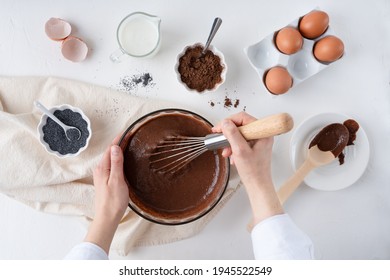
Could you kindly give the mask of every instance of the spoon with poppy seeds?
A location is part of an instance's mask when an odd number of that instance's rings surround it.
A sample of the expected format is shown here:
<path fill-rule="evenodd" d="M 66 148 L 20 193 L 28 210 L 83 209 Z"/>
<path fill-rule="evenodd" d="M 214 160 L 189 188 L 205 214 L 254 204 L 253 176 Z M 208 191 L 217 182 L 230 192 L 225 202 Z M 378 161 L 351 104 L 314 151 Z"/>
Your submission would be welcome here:
<path fill-rule="evenodd" d="M 281 204 L 284 204 L 289 197 L 294 192 L 304 179 L 313 169 L 330 163 L 340 155 L 348 143 L 349 139 L 349 131 L 345 125 L 338 123 L 333 123 L 323 128 L 313 139 L 310 143 L 308 153 L 306 158 L 302 165 L 298 169 L 293 176 L 292 176 L 279 188 L 278 195 Z"/>

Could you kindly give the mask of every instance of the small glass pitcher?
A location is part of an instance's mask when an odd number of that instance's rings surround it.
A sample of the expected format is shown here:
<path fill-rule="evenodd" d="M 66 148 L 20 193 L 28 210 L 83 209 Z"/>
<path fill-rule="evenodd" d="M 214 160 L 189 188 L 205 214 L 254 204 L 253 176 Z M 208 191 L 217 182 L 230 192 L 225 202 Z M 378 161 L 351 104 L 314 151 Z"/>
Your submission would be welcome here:
<path fill-rule="evenodd" d="M 128 56 L 136 58 L 142 58 L 151 57 L 157 53 L 160 47 L 161 42 L 160 27 L 161 20 L 159 17 L 142 12 L 137 12 L 130 14 L 123 19 L 118 26 L 117 31 L 117 38 L 119 49 L 110 55 L 111 62 L 121 62 L 125 56 Z"/>

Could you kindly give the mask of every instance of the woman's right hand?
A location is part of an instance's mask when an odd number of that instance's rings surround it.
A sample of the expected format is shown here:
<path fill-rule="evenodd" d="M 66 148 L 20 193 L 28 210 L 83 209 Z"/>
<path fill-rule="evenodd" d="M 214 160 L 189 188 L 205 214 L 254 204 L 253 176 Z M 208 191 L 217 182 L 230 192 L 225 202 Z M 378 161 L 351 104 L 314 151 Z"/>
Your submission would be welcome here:
<path fill-rule="evenodd" d="M 246 141 L 239 131 L 237 126 L 242 126 L 250 123 L 256 120 L 254 117 L 242 111 L 241 113 L 233 115 L 223 121 L 212 130 L 215 132 L 222 132 L 229 141 L 230 147 L 223 149 L 222 155 L 226 157 L 230 155 L 231 163 L 235 165 L 245 186 L 249 187 L 260 182 L 266 183 L 272 181 L 271 176 L 271 161 L 273 141 L 273 137 L 266 138 L 250 141 Z"/>
<path fill-rule="evenodd" d="M 274 215 L 283 213 L 283 209 L 278 198 L 272 181 L 271 170 L 271 161 L 272 155 L 273 137 L 250 141 L 246 141 L 236 126 L 246 125 L 256 120 L 254 117 L 242 111 L 241 113 L 233 115 L 223 121 L 213 128 L 213 132 L 222 132 L 229 141 L 230 147 L 223 149 L 222 156 L 230 156 L 232 164 L 235 165 L 248 194 L 254 217 L 254 223 L 257 223 L 264 219 Z"/>

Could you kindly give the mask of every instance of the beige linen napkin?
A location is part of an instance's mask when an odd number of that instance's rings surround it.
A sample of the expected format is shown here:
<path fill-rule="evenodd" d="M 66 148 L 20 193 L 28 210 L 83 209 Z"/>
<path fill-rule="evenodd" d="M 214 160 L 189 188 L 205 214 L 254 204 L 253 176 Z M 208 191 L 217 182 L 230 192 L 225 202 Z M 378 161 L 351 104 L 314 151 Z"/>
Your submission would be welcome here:
<path fill-rule="evenodd" d="M 177 105 L 162 101 L 138 98 L 115 90 L 75 81 L 49 77 L 19 77 L 15 78 L 3 77 L 0 80 L 0 142 L 2 149 L 0 153 L 0 191 L 6 195 L 22 202 L 38 210 L 54 213 L 84 216 L 90 221 L 94 214 L 93 202 L 94 198 L 94 190 L 92 176 L 92 172 L 105 149 L 112 141 L 114 137 L 124 131 L 126 127 L 143 115 L 158 109 L 177 107 Z M 39 100 L 48 107 L 56 106 L 62 104 L 68 104 L 81 108 L 89 118 L 92 126 L 92 136 L 88 148 L 77 157 L 59 158 L 46 152 L 38 139 L 37 126 L 42 114 L 33 105 L 33 100 Z M 219 204 L 208 214 L 199 220 L 185 225 L 175 226 L 165 226 L 151 223 L 138 216 L 130 210 L 127 211 L 119 227 L 113 242 L 112 249 L 123 255 L 128 254 L 134 246 L 162 244 L 190 237 L 201 231 L 207 223 L 226 202 L 237 189 L 240 182 L 237 173 L 233 170 L 230 179 L 228 189 Z"/>

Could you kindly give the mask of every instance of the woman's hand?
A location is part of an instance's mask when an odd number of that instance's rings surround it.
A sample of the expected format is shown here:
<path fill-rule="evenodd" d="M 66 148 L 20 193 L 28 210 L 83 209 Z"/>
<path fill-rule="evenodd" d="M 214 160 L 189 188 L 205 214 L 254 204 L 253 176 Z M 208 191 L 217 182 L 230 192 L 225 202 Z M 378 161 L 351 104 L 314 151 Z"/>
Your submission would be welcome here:
<path fill-rule="evenodd" d="M 213 132 L 222 132 L 228 140 L 230 144 L 230 148 L 225 148 L 222 153 L 223 156 L 230 156 L 232 164 L 235 165 L 248 194 L 252 209 L 255 224 L 271 216 L 284 213 L 278 198 L 272 181 L 271 170 L 271 164 L 273 140 L 272 137 L 250 141 L 246 141 L 236 126 L 246 125 L 257 119 L 243 111 L 226 119 L 213 128 Z"/>
<path fill-rule="evenodd" d="M 123 153 L 120 147 L 116 145 L 112 145 L 107 148 L 101 160 L 95 169 L 93 175 L 95 190 L 95 216 L 87 234 L 85 241 L 94 243 L 104 249 L 108 255 L 108 253 L 114 235 L 119 223 L 125 212 L 129 201 L 129 194 L 128 187 L 125 181 L 123 171 Z"/>
<path fill-rule="evenodd" d="M 96 218 L 102 218 L 111 220 L 118 223 L 121 219 L 127 207 L 129 200 L 129 194 L 128 187 L 125 181 L 123 171 L 123 154 L 120 147 L 116 145 L 111 145 L 105 152 L 101 160 L 95 169 L 93 174 L 95 190 L 96 194 L 95 201 Z"/>
<path fill-rule="evenodd" d="M 272 181 L 271 176 L 271 161 L 273 141 L 272 137 L 250 141 L 246 141 L 237 128 L 237 126 L 242 126 L 250 123 L 256 120 L 254 117 L 242 111 L 241 113 L 235 114 L 224 120 L 217 126 L 213 128 L 213 132 L 222 132 L 228 140 L 230 144 L 230 147 L 224 149 L 222 155 L 226 157 L 229 156 L 231 161 L 236 167 L 245 186 L 249 187 L 260 182 L 268 182 Z"/>

